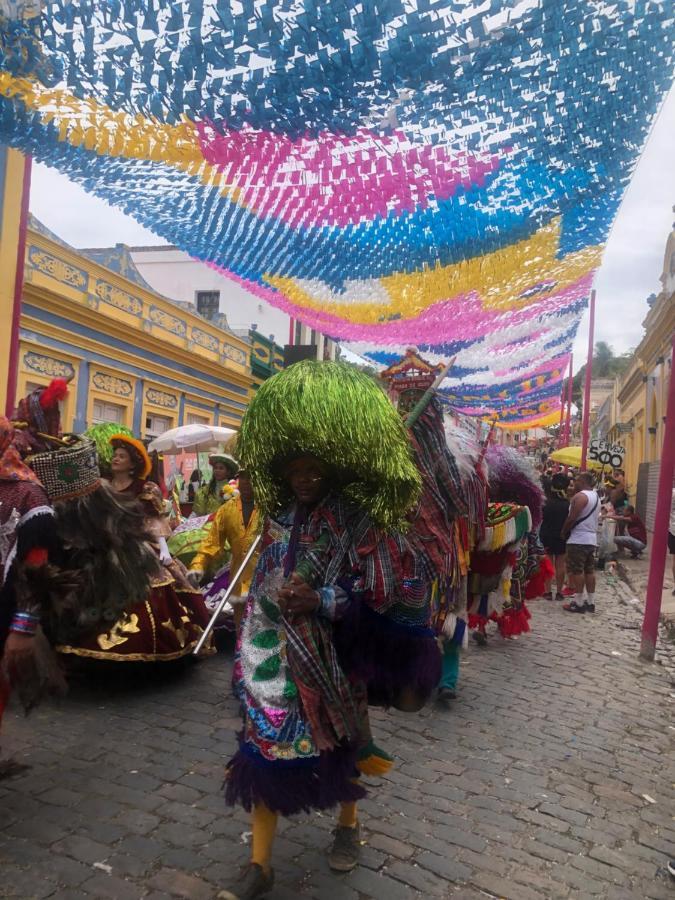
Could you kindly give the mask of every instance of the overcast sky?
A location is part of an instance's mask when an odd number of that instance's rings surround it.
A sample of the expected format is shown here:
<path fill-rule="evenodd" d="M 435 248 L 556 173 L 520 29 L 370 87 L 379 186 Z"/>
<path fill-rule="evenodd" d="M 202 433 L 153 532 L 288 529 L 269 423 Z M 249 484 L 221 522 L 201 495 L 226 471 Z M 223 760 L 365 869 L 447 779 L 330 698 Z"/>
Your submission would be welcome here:
<path fill-rule="evenodd" d="M 675 88 L 673 88 L 660 114 L 625 197 L 610 237 L 596 282 L 597 300 L 595 339 L 608 341 L 618 353 L 638 345 L 642 335 L 641 324 L 647 311 L 646 298 L 652 293 L 659 293 L 666 242 L 675 217 L 672 207 L 675 203 Z M 119 242 L 132 245 L 164 243 L 159 238 L 116 209 L 86 193 L 61 174 L 36 163 L 33 173 L 30 209 L 45 225 L 67 242 L 77 247 L 110 246 Z M 574 369 L 578 369 L 586 359 L 588 319 L 585 315 L 574 348 Z"/>

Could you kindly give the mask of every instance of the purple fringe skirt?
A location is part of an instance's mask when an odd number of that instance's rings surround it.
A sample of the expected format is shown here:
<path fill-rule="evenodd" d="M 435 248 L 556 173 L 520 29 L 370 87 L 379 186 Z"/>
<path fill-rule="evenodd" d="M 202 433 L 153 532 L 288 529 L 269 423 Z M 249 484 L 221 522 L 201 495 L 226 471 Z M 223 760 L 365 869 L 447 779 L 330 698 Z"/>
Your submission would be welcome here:
<path fill-rule="evenodd" d="M 422 707 L 439 683 L 441 675 L 441 656 L 434 632 L 430 629 L 397 623 L 384 615 L 376 613 L 364 604 L 352 604 L 345 617 L 334 625 L 334 638 L 341 664 L 347 673 L 364 681 L 368 689 L 368 701 L 370 705 L 387 707 L 391 706 L 406 711 L 416 711 Z"/>
<path fill-rule="evenodd" d="M 240 743 L 240 748 L 228 764 L 225 785 L 225 797 L 227 805 L 241 805 L 249 813 L 254 805 L 263 803 L 272 811 L 285 817 L 304 812 L 329 809 L 340 803 L 357 801 L 366 795 L 366 790 L 353 780 L 359 775 L 356 766 L 356 751 L 350 747 L 340 747 L 311 758 L 305 759 L 269 761 L 244 743 Z"/>

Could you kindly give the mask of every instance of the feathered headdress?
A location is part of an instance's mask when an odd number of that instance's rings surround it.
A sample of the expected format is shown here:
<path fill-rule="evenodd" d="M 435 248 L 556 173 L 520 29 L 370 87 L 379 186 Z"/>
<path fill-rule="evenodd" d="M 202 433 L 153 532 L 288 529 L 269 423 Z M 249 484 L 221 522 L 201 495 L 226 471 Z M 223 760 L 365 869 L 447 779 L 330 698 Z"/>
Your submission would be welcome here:
<path fill-rule="evenodd" d="M 264 514 L 274 514 L 291 497 L 280 473 L 280 463 L 300 453 L 313 454 L 328 464 L 347 497 L 362 506 L 379 527 L 392 527 L 401 523 L 406 513 L 417 500 L 421 487 L 420 476 L 414 464 L 404 424 L 385 394 L 369 376 L 345 363 L 307 361 L 296 364 L 272 377 L 261 386 L 251 403 L 242 422 L 239 444 L 239 456 L 242 466 L 250 473 L 258 506 Z"/>
<path fill-rule="evenodd" d="M 528 507 L 531 513 L 533 530 L 537 529 L 541 523 L 544 500 L 543 490 L 535 481 L 531 467 L 514 449 L 493 444 L 488 450 L 486 455 L 489 471 L 489 484 L 490 500 L 494 502 L 513 502 Z"/>
<path fill-rule="evenodd" d="M 58 378 L 52 380 L 50 384 L 43 390 L 39 392 L 39 403 L 43 411 L 47 411 L 54 407 L 59 402 L 65 399 L 68 393 L 68 382 L 64 379 Z"/>
<path fill-rule="evenodd" d="M 58 378 L 52 380 L 48 386 L 38 388 L 19 401 L 12 418 L 17 431 L 17 447 L 23 456 L 48 450 L 54 447 L 56 443 L 49 438 L 61 438 L 61 425 L 59 403 L 67 397 L 69 379 Z"/>

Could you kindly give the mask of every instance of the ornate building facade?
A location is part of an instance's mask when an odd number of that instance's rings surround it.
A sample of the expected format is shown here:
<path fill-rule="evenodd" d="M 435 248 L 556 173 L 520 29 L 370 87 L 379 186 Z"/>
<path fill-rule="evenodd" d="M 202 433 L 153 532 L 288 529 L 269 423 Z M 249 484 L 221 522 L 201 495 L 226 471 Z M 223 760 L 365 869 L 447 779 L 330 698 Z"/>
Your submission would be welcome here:
<path fill-rule="evenodd" d="M 31 217 L 27 234 L 22 310 L 21 314 L 17 397 L 57 376 L 72 379 L 64 420 L 66 430 L 80 431 L 92 424 L 105 421 L 126 425 L 143 438 L 151 438 L 172 427 L 195 422 L 238 427 L 248 402 L 252 386 L 250 342 L 153 292 L 137 271 L 125 246 L 121 245 L 104 253 L 73 250 Z"/>
<path fill-rule="evenodd" d="M 675 330 L 675 228 L 667 241 L 663 271 L 661 277 L 662 289 L 658 296 L 649 300 L 649 309 L 643 323 L 644 334 L 636 349 L 628 369 L 618 383 L 618 408 L 617 419 L 609 430 L 609 438 L 622 444 L 626 447 L 625 463 L 626 477 L 630 492 L 649 528 L 652 528 L 659 468 L 664 438 L 664 429 L 669 385 L 672 374 L 671 345 L 672 335 Z"/>

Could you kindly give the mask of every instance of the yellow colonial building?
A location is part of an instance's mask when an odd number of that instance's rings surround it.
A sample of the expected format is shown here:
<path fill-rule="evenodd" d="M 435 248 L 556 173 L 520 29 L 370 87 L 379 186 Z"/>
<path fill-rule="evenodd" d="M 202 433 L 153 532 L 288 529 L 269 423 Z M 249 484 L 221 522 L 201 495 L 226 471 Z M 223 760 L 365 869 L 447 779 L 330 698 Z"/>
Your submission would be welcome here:
<path fill-rule="evenodd" d="M 671 343 L 675 325 L 675 228 L 667 241 L 663 272 L 661 276 L 662 289 L 658 296 L 649 300 L 649 310 L 643 323 L 645 333 L 635 352 L 630 365 L 618 384 L 618 403 L 617 420 L 612 424 L 608 434 L 609 438 L 624 445 L 626 449 L 625 463 L 626 477 L 631 496 L 651 530 L 653 522 L 659 467 L 662 451 L 669 384 L 672 376 Z"/>
<path fill-rule="evenodd" d="M 97 422 L 113 422 L 127 426 L 141 438 L 150 438 L 181 424 L 204 423 L 238 427 L 253 387 L 249 342 L 154 292 L 140 276 L 124 244 L 104 251 L 74 251 L 31 217 L 26 240 L 24 284 L 21 313 L 17 397 L 59 376 L 72 379 L 63 428 L 78 432 Z"/>

